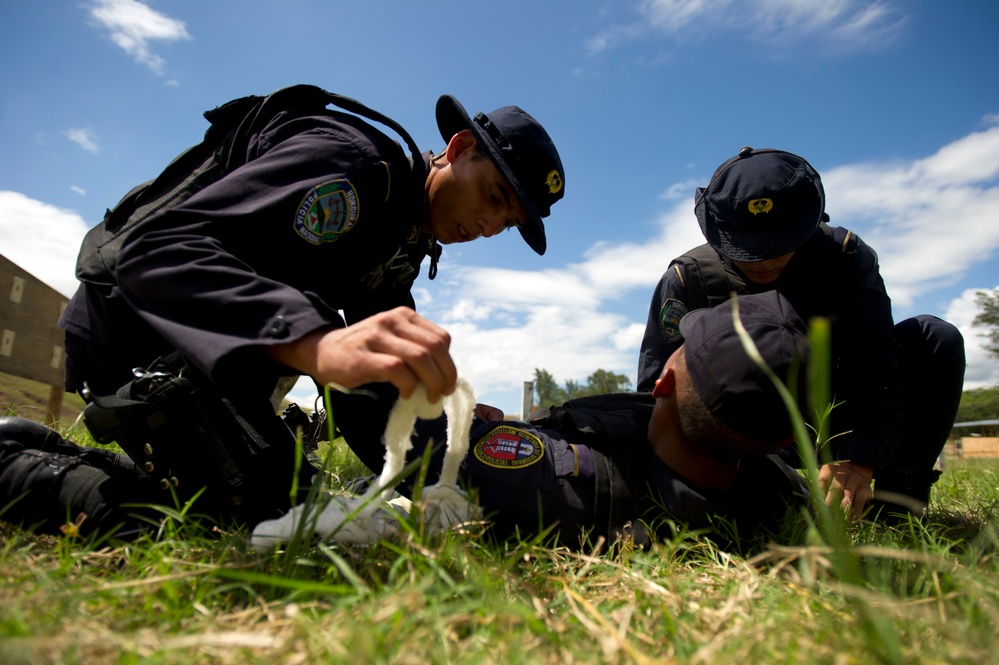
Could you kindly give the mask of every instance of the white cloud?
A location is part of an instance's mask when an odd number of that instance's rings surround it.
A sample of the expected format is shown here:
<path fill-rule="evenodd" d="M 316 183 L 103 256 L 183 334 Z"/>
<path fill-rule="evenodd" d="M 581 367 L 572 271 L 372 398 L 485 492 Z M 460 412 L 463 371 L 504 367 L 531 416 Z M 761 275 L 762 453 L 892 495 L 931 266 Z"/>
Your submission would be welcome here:
<path fill-rule="evenodd" d="M 911 163 L 859 164 L 832 169 L 822 175 L 827 195 L 827 208 L 833 221 L 855 230 L 878 252 L 885 281 L 895 304 L 907 308 L 919 294 L 938 287 L 956 283 L 972 264 L 989 259 L 999 247 L 999 226 L 995 222 L 995 212 L 999 207 L 999 124 L 955 141 L 928 157 Z"/>
<path fill-rule="evenodd" d="M 72 185 L 71 187 L 70 185 L 70 190 L 82 196 L 86 196 L 86 190 L 78 186 L 74 185 Z"/>
<path fill-rule="evenodd" d="M 67 297 L 76 292 L 75 263 L 81 242 L 88 229 L 88 224 L 74 211 L 59 208 L 30 198 L 19 192 L 0 191 L 0 253 L 15 264 Z"/>
<path fill-rule="evenodd" d="M 93 154 L 99 154 L 99 148 L 96 142 L 96 137 L 91 129 L 87 128 L 70 128 L 63 133 L 71 141 L 84 150 Z"/>
<path fill-rule="evenodd" d="M 660 196 L 661 199 L 671 201 L 688 201 L 693 200 L 697 187 L 706 184 L 695 180 L 689 180 L 684 182 L 671 184 Z"/>
<path fill-rule="evenodd" d="M 612 338 L 615 348 L 618 350 L 631 352 L 640 348 L 645 331 L 645 323 L 636 323 L 631 324 L 615 333 Z"/>
<path fill-rule="evenodd" d="M 414 286 L 411 292 L 417 307 L 423 307 L 429 305 L 433 299 L 428 289 L 421 286 Z"/>
<path fill-rule="evenodd" d="M 774 45 L 800 43 L 807 40 L 840 50 L 883 47 L 897 37 L 906 20 L 894 2 L 886 0 L 641 0 L 636 6 L 639 16 L 635 21 L 612 25 L 587 41 L 590 54 L 598 54 L 622 43 L 651 36 L 664 36 L 672 38 L 706 38 L 724 33 L 737 35 Z"/>
<path fill-rule="evenodd" d="M 469 320 L 476 321 L 487 320 L 493 313 L 492 308 L 488 305 L 478 303 L 470 299 L 462 298 L 456 302 L 446 316 L 446 320 L 458 320 L 456 321 Z"/>
<path fill-rule="evenodd" d="M 594 309 L 579 311 L 556 303 L 545 306 L 531 305 L 520 310 L 520 318 L 516 325 L 489 327 L 472 321 L 452 322 L 446 326 L 452 336 L 452 351 L 461 373 L 471 381 L 479 394 L 518 388 L 524 380 L 532 378 L 535 367 L 545 367 L 562 379 L 584 378 L 599 367 L 633 374 L 633 365 L 637 363 L 635 349 L 623 350 L 616 348 L 613 340 L 628 323 L 623 317 L 605 312 L 597 319 L 589 318 Z"/>
<path fill-rule="evenodd" d="M 126 52 L 137 62 L 149 68 L 154 74 L 161 75 L 165 72 L 165 60 L 151 50 L 154 42 L 169 42 L 191 39 L 184 22 L 166 16 L 135 0 L 96 0 L 90 10 L 90 15 L 103 27 L 109 31 L 111 40 Z"/>

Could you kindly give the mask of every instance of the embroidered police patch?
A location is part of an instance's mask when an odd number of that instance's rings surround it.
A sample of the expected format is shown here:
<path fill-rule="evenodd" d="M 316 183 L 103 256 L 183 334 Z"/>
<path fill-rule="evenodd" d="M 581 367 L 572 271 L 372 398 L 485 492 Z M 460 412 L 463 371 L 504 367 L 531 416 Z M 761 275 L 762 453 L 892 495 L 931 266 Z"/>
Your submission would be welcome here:
<path fill-rule="evenodd" d="M 668 341 L 672 343 L 679 342 L 682 338 L 679 328 L 679 321 L 688 311 L 686 305 L 678 299 L 668 298 L 663 304 L 660 311 L 659 322 L 660 330 L 664 337 Z"/>
<path fill-rule="evenodd" d="M 351 229 L 357 220 L 359 212 L 358 195 L 349 180 L 343 179 L 325 183 L 314 188 L 306 195 L 299 207 L 295 219 L 295 228 L 297 233 L 308 242 L 318 245 L 324 242 L 333 242 Z"/>
<path fill-rule="evenodd" d="M 484 464 L 496 468 L 514 469 L 527 467 L 539 461 L 544 456 L 544 447 L 542 442 L 536 435 L 518 428 L 507 426 L 500 426 L 491 430 L 489 434 L 483 437 L 475 444 L 473 451 L 474 457 Z"/>

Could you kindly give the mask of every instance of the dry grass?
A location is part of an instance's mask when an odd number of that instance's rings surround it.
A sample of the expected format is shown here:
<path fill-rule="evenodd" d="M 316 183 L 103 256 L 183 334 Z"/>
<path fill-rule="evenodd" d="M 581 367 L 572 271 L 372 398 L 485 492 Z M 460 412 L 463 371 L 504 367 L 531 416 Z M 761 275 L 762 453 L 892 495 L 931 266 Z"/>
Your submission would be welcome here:
<path fill-rule="evenodd" d="M 862 586 L 843 585 L 833 551 L 804 530 L 803 540 L 769 544 L 744 557 L 723 552 L 702 538 L 688 533 L 645 551 L 572 552 L 535 542 L 496 545 L 474 530 L 425 541 L 415 533 L 367 548 L 315 547 L 287 555 L 261 559 L 248 548 L 244 531 L 219 532 L 184 523 L 159 538 L 113 547 L 92 547 L 69 539 L 32 536 L 8 526 L 0 527 L 0 663 L 446 663 L 770 663 L 983 663 L 992 661 L 999 638 L 999 585 L 996 535 L 994 466 L 965 462 L 946 471 L 934 522 L 893 529 L 859 525 L 850 532 L 851 552 L 864 572 Z M 968 475 L 976 479 L 974 510 L 967 510 Z M 963 505 L 949 503 L 956 483 L 961 484 Z"/>

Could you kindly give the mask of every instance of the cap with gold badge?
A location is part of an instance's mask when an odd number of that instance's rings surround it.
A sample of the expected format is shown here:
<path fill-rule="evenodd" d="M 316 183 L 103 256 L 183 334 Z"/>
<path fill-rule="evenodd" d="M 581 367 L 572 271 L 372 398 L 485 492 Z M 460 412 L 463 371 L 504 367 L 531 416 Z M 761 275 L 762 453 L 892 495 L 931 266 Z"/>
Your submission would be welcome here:
<path fill-rule="evenodd" d="M 560 157 L 548 133 L 533 117 L 517 106 L 505 106 L 488 113 L 478 113 L 471 119 L 459 102 L 452 95 L 442 95 L 437 102 L 436 113 L 438 128 L 445 141 L 449 141 L 458 132 L 465 129 L 471 130 L 479 144 L 484 146 L 495 164 L 510 184 L 528 215 L 528 220 L 518 228 L 526 242 L 538 255 L 544 255 L 547 245 L 543 217 L 549 216 L 552 205 L 564 196 L 565 178 Z"/>

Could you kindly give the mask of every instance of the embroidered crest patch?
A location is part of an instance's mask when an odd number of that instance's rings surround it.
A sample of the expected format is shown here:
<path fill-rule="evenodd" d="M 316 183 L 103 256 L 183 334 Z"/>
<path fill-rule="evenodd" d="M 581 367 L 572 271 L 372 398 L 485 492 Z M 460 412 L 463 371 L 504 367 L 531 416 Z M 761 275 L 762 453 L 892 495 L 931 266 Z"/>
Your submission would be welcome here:
<path fill-rule="evenodd" d="M 668 298 L 663 304 L 660 311 L 659 322 L 660 330 L 666 340 L 672 343 L 679 342 L 682 338 L 679 328 L 679 321 L 688 311 L 686 305 L 678 299 Z"/>
<path fill-rule="evenodd" d="M 481 438 L 473 448 L 473 455 L 482 463 L 492 467 L 510 469 L 522 468 L 535 464 L 544 456 L 544 444 L 536 435 L 518 428 L 507 426 L 500 426 L 491 430 L 489 434 Z"/>
<path fill-rule="evenodd" d="M 312 189 L 303 200 L 298 209 L 295 219 L 295 228 L 297 233 L 308 242 L 318 245 L 324 242 L 333 242 L 353 227 L 359 215 L 359 204 L 356 191 L 349 180 L 341 179 L 322 184 Z"/>

